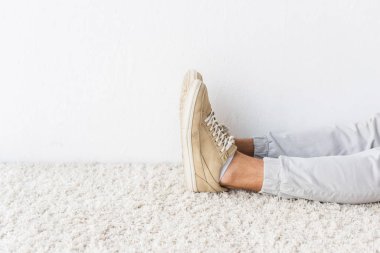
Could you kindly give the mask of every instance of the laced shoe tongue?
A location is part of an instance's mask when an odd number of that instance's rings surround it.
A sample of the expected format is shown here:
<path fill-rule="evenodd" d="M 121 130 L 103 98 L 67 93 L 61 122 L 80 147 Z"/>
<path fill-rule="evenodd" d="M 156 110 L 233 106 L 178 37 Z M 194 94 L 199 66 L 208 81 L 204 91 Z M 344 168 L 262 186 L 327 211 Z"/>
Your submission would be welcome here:
<path fill-rule="evenodd" d="M 234 143 L 234 137 L 229 134 L 228 129 L 228 128 L 218 122 L 213 111 L 211 111 L 204 121 L 206 122 L 207 126 L 210 126 L 209 131 L 213 133 L 212 134 L 221 152 L 224 152 L 228 150 Z"/>

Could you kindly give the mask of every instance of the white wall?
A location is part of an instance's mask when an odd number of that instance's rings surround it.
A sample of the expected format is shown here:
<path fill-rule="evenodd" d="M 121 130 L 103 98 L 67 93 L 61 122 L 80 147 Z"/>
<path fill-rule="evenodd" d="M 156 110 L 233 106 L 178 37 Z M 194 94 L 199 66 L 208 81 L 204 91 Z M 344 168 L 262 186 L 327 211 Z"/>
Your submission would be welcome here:
<path fill-rule="evenodd" d="M 309 1 L 295 0 L 253 1 L 202 0 L 192 1 L 98 0 L 1 1 L 0 9 L 0 161 L 150 161 L 180 161 L 178 110 L 180 86 L 184 72 L 189 68 L 195 68 L 203 73 L 217 116 L 228 125 L 237 136 L 263 135 L 269 129 L 277 131 L 306 128 L 318 125 L 349 122 L 366 118 L 380 109 L 380 1 Z"/>

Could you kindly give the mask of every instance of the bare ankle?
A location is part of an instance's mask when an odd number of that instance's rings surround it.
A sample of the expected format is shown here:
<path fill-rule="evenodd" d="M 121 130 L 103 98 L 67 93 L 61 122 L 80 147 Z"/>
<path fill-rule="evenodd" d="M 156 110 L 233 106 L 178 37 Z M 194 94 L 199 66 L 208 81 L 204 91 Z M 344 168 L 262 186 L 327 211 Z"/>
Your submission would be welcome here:
<path fill-rule="evenodd" d="M 256 192 L 260 191 L 262 187 L 263 177 L 263 162 L 261 159 L 253 158 L 243 154 L 240 152 L 236 152 L 227 170 L 220 180 L 220 184 L 226 188 L 251 190 Z"/>
<path fill-rule="evenodd" d="M 235 139 L 235 144 L 237 147 L 238 151 L 246 155 L 250 156 L 254 156 L 254 142 L 253 138 L 246 138 L 242 139 Z"/>

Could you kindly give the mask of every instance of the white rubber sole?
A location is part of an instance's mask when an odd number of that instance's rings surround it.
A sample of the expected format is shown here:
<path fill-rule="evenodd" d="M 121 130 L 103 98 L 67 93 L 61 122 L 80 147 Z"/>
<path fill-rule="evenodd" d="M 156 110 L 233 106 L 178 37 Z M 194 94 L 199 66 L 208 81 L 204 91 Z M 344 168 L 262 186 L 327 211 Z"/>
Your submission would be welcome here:
<path fill-rule="evenodd" d="M 192 124 L 196 99 L 198 95 L 202 82 L 199 80 L 194 80 L 189 91 L 188 92 L 186 100 L 184 105 L 183 116 L 183 128 L 181 129 L 182 133 L 182 146 L 185 180 L 186 186 L 190 191 L 199 192 L 196 184 L 196 176 L 193 157 L 192 136 Z"/>
<path fill-rule="evenodd" d="M 182 128 L 183 122 L 183 114 L 184 106 L 186 99 L 189 88 L 190 89 L 193 82 L 193 81 L 198 80 L 202 81 L 203 80 L 201 74 L 195 70 L 191 70 L 187 71 L 183 81 L 182 86 L 180 98 L 180 123 Z"/>

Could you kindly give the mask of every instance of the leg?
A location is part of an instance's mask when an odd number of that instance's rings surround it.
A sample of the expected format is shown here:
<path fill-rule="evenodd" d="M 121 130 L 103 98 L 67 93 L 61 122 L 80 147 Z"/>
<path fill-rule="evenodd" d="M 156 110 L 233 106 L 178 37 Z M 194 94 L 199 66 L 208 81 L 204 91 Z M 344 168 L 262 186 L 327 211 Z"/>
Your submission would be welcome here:
<path fill-rule="evenodd" d="M 228 169 L 222 178 L 220 183 L 229 188 L 237 188 L 262 192 L 277 195 L 281 197 L 292 198 L 301 198 L 326 202 L 350 203 L 353 204 L 375 202 L 380 201 L 380 148 L 375 148 L 355 154 L 344 156 L 330 156 L 310 158 L 305 158 L 281 156 L 278 158 L 264 158 L 263 163 L 260 164 L 260 159 L 249 157 L 237 152 Z"/>
<path fill-rule="evenodd" d="M 345 155 L 349 155 L 380 146 L 380 112 L 367 121 L 345 126 L 336 126 L 320 128 L 308 131 L 293 133 L 294 132 L 276 133 L 269 132 L 266 136 L 254 138 L 255 152 L 255 156 L 262 157 L 272 157 L 276 158 L 282 155 L 297 157 L 315 157 L 322 156 Z"/>
<path fill-rule="evenodd" d="M 259 192 L 262 188 L 264 176 L 264 167 L 262 159 L 254 158 L 237 151 L 234 156 L 228 168 L 220 180 L 220 184 L 225 187 L 231 189 L 238 189 L 251 190 L 255 192 Z"/>
<path fill-rule="evenodd" d="M 247 138 L 243 139 L 235 139 L 235 145 L 237 146 L 237 150 L 242 153 L 249 156 L 254 156 L 254 142 L 253 138 Z"/>

